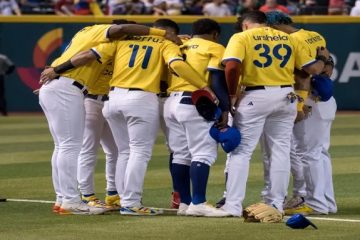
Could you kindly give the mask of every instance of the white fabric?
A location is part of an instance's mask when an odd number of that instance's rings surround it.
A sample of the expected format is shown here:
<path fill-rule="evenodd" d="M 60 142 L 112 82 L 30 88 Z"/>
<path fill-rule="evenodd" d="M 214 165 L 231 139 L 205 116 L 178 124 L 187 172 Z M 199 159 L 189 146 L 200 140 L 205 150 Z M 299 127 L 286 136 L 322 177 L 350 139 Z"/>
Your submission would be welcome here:
<path fill-rule="evenodd" d="M 103 112 L 110 126 L 118 149 L 118 159 L 116 169 L 116 186 L 121 198 L 121 206 L 126 207 L 137 207 L 141 206 L 141 201 L 144 179 L 148 163 L 151 157 L 153 146 L 155 142 L 159 126 L 159 103 L 156 94 L 143 91 L 129 91 L 128 89 L 116 88 L 109 93 L 109 103 L 104 108 Z"/>
<path fill-rule="evenodd" d="M 316 103 L 312 100 L 308 99 L 306 104 L 312 107 L 312 113 L 309 118 L 304 121 L 304 129 L 306 133 L 304 138 L 307 148 L 303 158 L 304 166 L 304 174 L 306 182 L 306 193 L 305 201 L 310 207 L 319 212 L 326 213 L 330 212 L 335 213 L 337 210 L 334 193 L 332 178 L 332 171 L 330 155 L 328 151 L 330 146 L 330 133 L 332 121 L 334 120 L 337 108 L 335 99 L 333 97 L 326 102 L 320 102 Z"/>
<path fill-rule="evenodd" d="M 219 17 L 226 16 L 230 16 L 232 15 L 230 10 L 227 4 L 223 3 L 219 6 L 213 3 L 209 3 L 204 6 L 203 11 L 205 15 Z"/>
<path fill-rule="evenodd" d="M 229 162 L 229 168 L 227 186 L 227 196 L 226 203 L 223 208 L 228 212 L 235 216 L 242 216 L 242 203 L 245 197 L 246 185 L 249 172 L 249 161 L 263 131 L 267 136 L 271 155 L 270 156 L 270 177 L 271 185 L 269 197 L 272 201 L 270 203 L 277 207 L 279 211 L 283 211 L 282 205 L 287 192 L 290 170 L 290 144 L 291 134 L 296 114 L 296 103 L 290 103 L 286 95 L 294 90 L 291 88 L 267 87 L 263 90 L 246 91 L 235 113 L 234 124 L 240 131 L 242 138 L 240 145 L 232 152 Z"/>
<path fill-rule="evenodd" d="M 54 188 L 57 195 L 57 201 L 67 203 L 75 203 L 80 201 L 80 195 L 77 186 L 77 173 L 78 157 L 82 145 L 85 119 L 84 100 L 84 96 L 80 89 L 71 84 L 75 81 L 61 76 L 58 80 L 54 80 L 42 86 L 39 95 L 39 101 L 42 108 L 48 121 L 50 131 L 54 139 L 55 147 L 52 159 L 52 176 Z"/>
<path fill-rule="evenodd" d="M 302 139 L 304 135 L 303 127 L 303 120 L 294 125 L 291 141 L 290 161 L 291 165 L 291 172 L 293 179 L 293 196 L 298 196 L 303 197 L 306 195 L 305 186 L 305 182 L 303 170 L 302 156 L 303 156 L 305 149 L 302 145 Z M 260 141 L 261 150 L 263 155 L 264 175 L 264 187 L 261 193 L 261 195 L 265 202 L 272 201 L 268 199 L 269 192 L 271 185 L 269 174 L 269 169 L 271 164 L 269 158 L 270 150 L 267 144 L 266 135 L 262 134 Z"/>
<path fill-rule="evenodd" d="M 214 122 L 208 122 L 199 115 L 194 105 L 180 103 L 180 100 L 184 98 L 191 100 L 191 96 L 182 96 L 183 92 L 173 92 L 165 103 L 164 117 L 169 133 L 169 144 L 171 151 L 173 154 L 173 159 L 172 163 L 186 165 L 190 166 L 192 161 L 202 162 L 210 166 L 215 162 L 217 155 L 217 142 L 209 136 L 209 131 Z"/>
<path fill-rule="evenodd" d="M 84 195 L 95 193 L 94 184 L 94 173 L 97 160 L 97 153 L 101 141 L 101 144 L 106 156 L 106 170 L 105 168 L 107 184 L 106 189 L 108 191 L 116 191 L 115 180 L 115 175 L 117 155 L 117 148 L 109 126 L 102 114 L 102 109 L 104 105 L 104 102 L 88 98 L 85 98 L 84 102 L 86 115 L 85 118 L 85 127 L 83 143 L 78 162 L 78 179 L 80 192 Z"/>
<path fill-rule="evenodd" d="M 358 0 L 355 2 L 355 6 L 351 9 L 350 16 L 360 16 L 360 0 Z"/>

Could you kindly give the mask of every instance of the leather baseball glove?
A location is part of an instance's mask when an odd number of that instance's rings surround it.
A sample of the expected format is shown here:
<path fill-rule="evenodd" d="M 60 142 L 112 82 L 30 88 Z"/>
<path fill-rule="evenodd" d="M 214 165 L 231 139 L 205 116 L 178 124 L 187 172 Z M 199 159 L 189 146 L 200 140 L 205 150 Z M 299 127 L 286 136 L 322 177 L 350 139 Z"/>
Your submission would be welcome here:
<path fill-rule="evenodd" d="M 273 223 L 277 223 L 282 222 L 283 216 L 283 215 L 280 211 L 273 207 L 264 203 L 257 203 L 247 207 L 243 212 L 244 221 L 247 222 L 252 222 Z"/>

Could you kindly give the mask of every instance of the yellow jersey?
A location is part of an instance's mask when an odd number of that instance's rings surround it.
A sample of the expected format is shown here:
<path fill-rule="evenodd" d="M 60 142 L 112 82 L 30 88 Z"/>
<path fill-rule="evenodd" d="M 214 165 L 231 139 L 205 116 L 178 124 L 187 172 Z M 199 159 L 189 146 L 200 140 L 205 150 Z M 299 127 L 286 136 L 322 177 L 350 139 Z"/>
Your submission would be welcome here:
<path fill-rule="evenodd" d="M 320 47 L 326 47 L 326 42 L 323 36 L 316 32 L 312 31 L 304 30 L 305 29 L 300 29 L 296 32 L 289 34 L 293 37 L 299 40 L 308 46 L 310 55 L 315 58 L 317 54 L 317 48 Z"/>
<path fill-rule="evenodd" d="M 242 63 L 242 67 L 241 71 L 242 77 L 241 85 L 248 86 L 274 86 L 294 84 L 294 77 L 293 73 L 295 68 L 301 69 L 303 67 L 316 61 L 314 56 L 310 56 L 304 44 L 292 36 L 278 30 L 267 27 L 260 27 L 247 30 L 233 35 L 230 40 L 227 46 L 224 54 L 223 61 L 230 60 L 235 60 Z"/>
<path fill-rule="evenodd" d="M 213 69 L 218 70 L 223 70 L 223 66 L 221 64 L 222 59 L 225 49 L 222 45 L 211 41 L 200 38 L 192 38 L 184 43 L 181 48 L 182 52 L 186 57 L 185 61 L 202 77 L 204 77 L 198 81 L 205 81 L 203 79 L 208 81 L 209 77 L 209 70 Z M 198 89 L 185 80 L 175 75 L 172 75 L 168 92 L 177 91 L 188 91 L 192 92 Z M 209 82 L 205 82 L 207 84 Z"/>
<path fill-rule="evenodd" d="M 107 37 L 107 31 L 111 25 L 109 24 L 104 24 L 100 25 L 96 25 L 85 27 L 75 34 L 71 41 L 61 56 L 54 61 L 50 66 L 56 66 L 67 61 L 72 57 L 78 53 L 82 51 L 88 50 L 97 45 L 104 42 L 108 42 L 109 40 Z M 62 76 L 71 78 L 89 87 L 88 81 L 96 81 L 104 69 L 105 65 L 103 65 L 96 61 L 94 61 L 81 67 L 72 69 L 65 72 L 60 75 Z"/>
<path fill-rule="evenodd" d="M 110 82 L 110 87 L 129 88 L 136 88 L 155 93 L 160 93 L 160 80 L 166 65 L 176 60 L 183 60 L 179 46 L 170 41 L 167 40 L 162 37 L 149 35 L 151 36 L 129 36 L 125 39 L 121 41 L 113 41 L 109 43 L 103 43 L 91 49 L 99 55 L 99 61 L 106 62 L 110 59 L 114 58 L 114 67 L 113 76 Z"/>
<path fill-rule="evenodd" d="M 110 89 L 110 87 L 109 83 L 112 77 L 113 73 L 113 61 L 110 61 L 103 65 L 105 65 L 102 71 L 97 79 L 94 79 L 94 78 L 87 82 L 87 89 L 89 93 L 89 94 L 100 95 L 108 94 Z"/>

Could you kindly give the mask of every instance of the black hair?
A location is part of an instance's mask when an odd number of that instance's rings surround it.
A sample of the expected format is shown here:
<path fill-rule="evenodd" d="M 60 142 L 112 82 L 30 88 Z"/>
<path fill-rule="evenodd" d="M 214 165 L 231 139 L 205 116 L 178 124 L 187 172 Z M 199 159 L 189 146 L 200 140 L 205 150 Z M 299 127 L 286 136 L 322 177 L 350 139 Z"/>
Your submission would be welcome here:
<path fill-rule="evenodd" d="M 112 24 L 120 25 L 123 24 L 130 24 L 128 23 L 130 22 L 125 19 L 114 19 L 113 21 L 112 19 Z"/>
<path fill-rule="evenodd" d="M 170 19 L 162 18 L 164 19 L 159 19 L 155 21 L 153 25 L 154 27 L 165 28 L 172 28 L 170 29 L 174 30 L 175 34 L 179 34 L 180 30 L 180 29 L 177 23 L 173 21 Z"/>
<path fill-rule="evenodd" d="M 234 26 L 234 28 L 235 32 L 239 33 L 237 32 L 241 32 L 243 31 L 242 28 L 242 22 L 243 20 L 240 16 L 239 18 L 238 16 L 237 21 Z"/>
<path fill-rule="evenodd" d="M 219 35 L 221 32 L 221 28 L 219 24 L 215 21 L 211 19 L 207 18 L 203 18 L 196 21 L 192 24 L 192 34 L 195 35 L 211 34 L 214 32 L 218 33 Z"/>
<path fill-rule="evenodd" d="M 246 20 L 249 21 L 253 23 L 264 24 L 266 24 L 267 21 L 266 14 L 263 12 L 255 10 L 256 11 L 251 11 L 246 13 L 242 15 L 241 19 L 241 23 L 242 22 Z"/>

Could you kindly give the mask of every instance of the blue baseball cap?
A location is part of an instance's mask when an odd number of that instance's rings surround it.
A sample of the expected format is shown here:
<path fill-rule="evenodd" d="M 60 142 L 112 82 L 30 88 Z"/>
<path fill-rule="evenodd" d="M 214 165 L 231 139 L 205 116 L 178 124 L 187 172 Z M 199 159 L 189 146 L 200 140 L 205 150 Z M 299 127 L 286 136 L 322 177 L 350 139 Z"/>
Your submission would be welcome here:
<path fill-rule="evenodd" d="M 314 228 L 317 229 L 318 229 L 316 225 L 314 224 L 309 220 L 301 214 L 296 214 L 287 220 L 286 225 L 290 227 L 290 228 L 297 229 L 304 229 L 310 225 Z"/>
<path fill-rule="evenodd" d="M 314 75 L 311 80 L 312 89 L 312 93 L 315 97 L 319 97 L 321 101 L 327 102 L 333 95 L 333 84 L 332 80 L 328 77 L 321 75 Z"/>
<path fill-rule="evenodd" d="M 240 133 L 237 128 L 233 127 L 228 127 L 220 130 L 216 127 L 214 126 L 213 125 L 209 131 L 210 136 L 222 146 L 223 150 L 227 153 L 231 152 L 232 151 L 239 145 L 241 141 L 241 137 Z"/>

